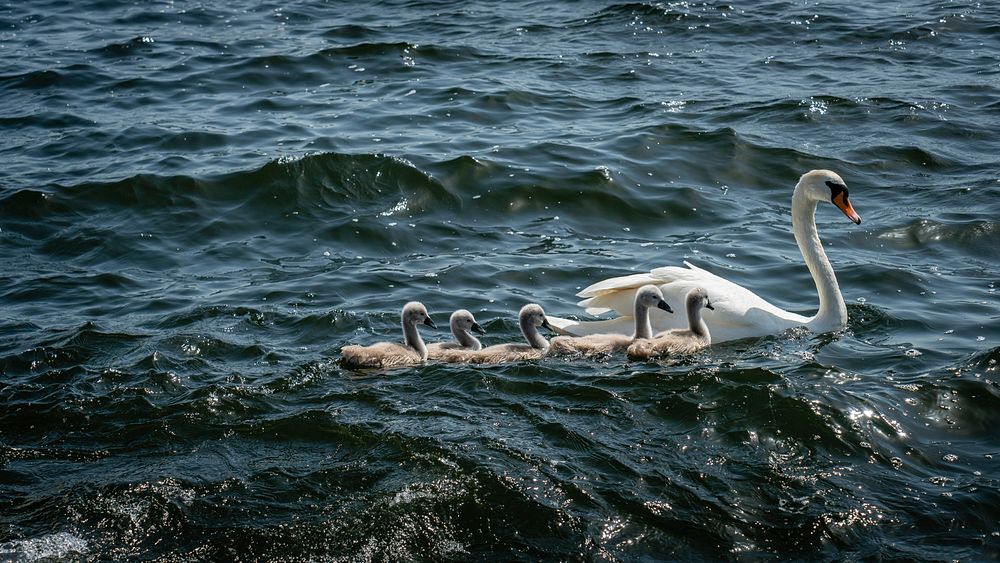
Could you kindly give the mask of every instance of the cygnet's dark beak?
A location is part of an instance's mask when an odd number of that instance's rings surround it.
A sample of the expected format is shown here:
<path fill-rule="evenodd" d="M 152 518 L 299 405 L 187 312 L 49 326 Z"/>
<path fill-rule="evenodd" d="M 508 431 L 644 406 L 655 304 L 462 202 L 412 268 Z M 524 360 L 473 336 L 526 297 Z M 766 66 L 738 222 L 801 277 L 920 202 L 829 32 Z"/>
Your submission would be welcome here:
<path fill-rule="evenodd" d="M 541 326 L 549 330 L 553 330 L 549 324 L 546 317 L 545 319 L 543 316 L 543 322 L 542 320 Z"/>
<path fill-rule="evenodd" d="M 661 299 L 657 304 L 657 308 L 661 309 L 669 313 L 673 313 L 672 309 L 666 301 Z"/>
<path fill-rule="evenodd" d="M 483 327 L 476 322 L 471 326 L 472 330 L 478 334 L 482 335 L 486 335 L 486 331 L 482 328 Z"/>
<path fill-rule="evenodd" d="M 715 309 L 711 302 L 706 302 L 705 308 L 709 309 L 714 311 Z"/>
<path fill-rule="evenodd" d="M 424 320 L 423 324 L 430 326 L 432 328 L 437 328 L 433 321 L 432 320 L 428 315 Z"/>

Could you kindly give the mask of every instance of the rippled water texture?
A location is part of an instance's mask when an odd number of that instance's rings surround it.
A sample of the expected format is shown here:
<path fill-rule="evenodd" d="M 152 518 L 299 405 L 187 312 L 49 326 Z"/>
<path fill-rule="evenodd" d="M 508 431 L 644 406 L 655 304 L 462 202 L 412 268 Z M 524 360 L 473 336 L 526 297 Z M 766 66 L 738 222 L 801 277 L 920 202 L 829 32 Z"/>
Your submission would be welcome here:
<path fill-rule="evenodd" d="M 0 559 L 175 560 L 719 560 L 986 560 L 1000 558 L 1000 300 L 1000 10 L 994 2 L 501 3 L 435 1 L 227 3 L 39 0 L 0 7 Z M 784 308 L 811 315 L 817 294 L 789 231 L 790 190 L 803 171 L 829 167 L 844 176 L 863 223 L 856 227 L 829 204 L 818 209 L 819 229 L 848 304 L 850 326 L 836 335 L 798 332 L 720 344 L 696 355 L 657 363 L 628 363 L 623 357 L 550 359 L 493 366 L 430 365 L 379 372 L 347 372 L 337 364 L 341 346 L 399 339 L 398 310 L 407 300 L 422 300 L 442 329 L 422 331 L 429 340 L 445 340 L 448 314 L 460 306 L 475 312 L 492 344 L 519 338 L 513 314 L 526 302 L 537 301 L 552 315 L 585 318 L 573 294 L 595 281 L 687 260 L 749 287 Z"/>

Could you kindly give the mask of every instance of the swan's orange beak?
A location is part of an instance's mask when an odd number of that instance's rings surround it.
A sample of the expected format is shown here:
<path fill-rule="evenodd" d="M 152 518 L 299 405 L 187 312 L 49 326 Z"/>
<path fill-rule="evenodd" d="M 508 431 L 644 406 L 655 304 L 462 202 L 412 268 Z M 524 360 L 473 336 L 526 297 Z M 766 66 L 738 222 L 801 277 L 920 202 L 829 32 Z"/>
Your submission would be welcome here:
<path fill-rule="evenodd" d="M 854 209 L 849 200 L 846 192 L 841 192 L 832 197 L 832 202 L 851 220 L 856 224 L 861 224 L 861 218 Z"/>

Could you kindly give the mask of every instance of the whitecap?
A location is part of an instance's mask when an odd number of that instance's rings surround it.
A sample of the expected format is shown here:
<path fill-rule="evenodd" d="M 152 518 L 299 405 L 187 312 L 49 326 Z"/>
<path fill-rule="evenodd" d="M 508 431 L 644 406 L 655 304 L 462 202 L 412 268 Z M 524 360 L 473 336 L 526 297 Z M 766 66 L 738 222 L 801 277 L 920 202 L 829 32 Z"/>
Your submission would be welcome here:
<path fill-rule="evenodd" d="M 72 555 L 79 555 L 88 553 L 88 542 L 84 539 L 67 532 L 61 532 L 36 538 L 10 541 L 0 544 L 0 560 L 32 561 L 56 559 L 65 559 Z"/>

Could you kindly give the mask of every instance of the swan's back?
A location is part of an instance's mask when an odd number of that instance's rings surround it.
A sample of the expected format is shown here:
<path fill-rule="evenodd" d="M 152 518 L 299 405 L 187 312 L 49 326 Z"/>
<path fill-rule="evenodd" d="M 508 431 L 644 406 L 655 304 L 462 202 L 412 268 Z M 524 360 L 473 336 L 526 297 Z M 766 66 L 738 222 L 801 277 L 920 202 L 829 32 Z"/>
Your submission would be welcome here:
<path fill-rule="evenodd" d="M 549 316 L 550 323 L 562 332 L 577 335 L 611 332 L 628 334 L 634 325 L 632 309 L 635 294 L 643 284 L 657 284 L 667 302 L 683 302 L 692 289 L 703 286 L 713 297 L 714 311 L 704 311 L 704 320 L 711 327 L 714 341 L 725 341 L 779 332 L 791 326 L 805 325 L 810 318 L 780 309 L 746 288 L 686 262 L 686 267 L 673 266 L 657 268 L 646 274 L 637 274 L 604 280 L 581 291 L 578 296 L 587 298 L 578 303 L 593 315 L 615 310 L 622 316 L 610 320 L 579 323 Z M 687 327 L 686 319 L 681 315 L 672 315 L 658 309 L 650 309 L 650 322 L 655 332 Z"/>
<path fill-rule="evenodd" d="M 706 322 L 714 328 L 721 322 L 727 322 L 731 326 L 753 325 L 759 315 L 770 316 L 805 323 L 809 318 L 789 313 L 768 302 L 749 289 L 684 261 L 686 267 L 672 266 L 656 268 L 647 273 L 617 278 L 600 282 L 607 288 L 602 291 L 594 292 L 587 288 L 577 294 L 582 297 L 590 297 L 578 303 L 587 308 L 587 312 L 595 314 L 611 310 L 630 316 L 635 293 L 642 284 L 634 285 L 639 277 L 645 276 L 649 283 L 657 285 L 668 302 L 684 302 L 688 293 L 692 290 L 702 286 L 713 298 L 714 311 L 703 312 Z M 686 328 L 686 319 L 681 315 L 670 315 L 658 310 L 650 310 L 654 330 L 668 330 L 674 328 Z M 606 286 L 617 279 L 623 284 L 612 290 Z"/>
<path fill-rule="evenodd" d="M 385 368 L 422 363 L 421 354 L 412 348 L 401 344 L 386 342 L 381 342 L 368 346 L 349 345 L 342 348 L 342 366 L 349 368 Z"/>

